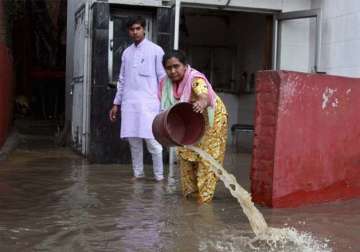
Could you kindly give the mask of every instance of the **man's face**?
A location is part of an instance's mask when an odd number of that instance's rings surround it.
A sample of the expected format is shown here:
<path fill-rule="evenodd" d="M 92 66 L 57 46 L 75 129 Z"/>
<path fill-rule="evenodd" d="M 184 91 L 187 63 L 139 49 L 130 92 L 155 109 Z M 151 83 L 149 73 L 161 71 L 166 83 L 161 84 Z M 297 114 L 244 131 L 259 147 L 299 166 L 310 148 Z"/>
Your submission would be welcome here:
<path fill-rule="evenodd" d="M 145 35 L 145 32 L 143 27 L 139 24 L 136 23 L 131 26 L 128 30 L 130 38 L 136 43 L 136 42 L 140 42 L 144 39 Z"/>

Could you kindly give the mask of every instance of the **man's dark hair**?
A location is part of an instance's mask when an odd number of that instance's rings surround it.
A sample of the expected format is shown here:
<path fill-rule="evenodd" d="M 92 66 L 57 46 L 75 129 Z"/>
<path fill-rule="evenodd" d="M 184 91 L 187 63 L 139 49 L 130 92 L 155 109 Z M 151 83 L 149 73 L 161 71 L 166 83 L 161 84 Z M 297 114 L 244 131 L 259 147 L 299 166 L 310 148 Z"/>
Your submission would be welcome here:
<path fill-rule="evenodd" d="M 163 57 L 162 63 L 165 68 L 165 66 L 166 62 L 171 58 L 177 58 L 182 64 L 187 65 L 187 60 L 186 56 L 184 52 L 180 50 L 173 50 L 169 52 L 166 52 Z"/>
<path fill-rule="evenodd" d="M 130 17 L 127 23 L 127 27 L 128 29 L 135 24 L 139 24 L 140 25 L 145 29 L 146 25 L 145 19 L 141 16 L 137 16 L 133 17 Z"/>

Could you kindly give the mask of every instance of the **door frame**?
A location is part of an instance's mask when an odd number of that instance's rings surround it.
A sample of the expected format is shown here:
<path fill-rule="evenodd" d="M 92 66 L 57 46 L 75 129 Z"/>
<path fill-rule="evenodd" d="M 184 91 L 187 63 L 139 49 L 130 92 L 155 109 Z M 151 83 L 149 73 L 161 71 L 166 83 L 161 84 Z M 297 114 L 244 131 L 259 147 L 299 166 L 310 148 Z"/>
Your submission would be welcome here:
<path fill-rule="evenodd" d="M 308 9 L 310 10 L 295 11 L 280 13 L 274 15 L 274 23 L 273 28 L 274 26 L 273 47 L 273 70 L 280 70 L 281 48 L 281 22 L 287 20 L 303 19 L 310 18 L 315 18 L 316 22 L 315 39 L 315 60 L 313 68 L 313 72 L 318 72 L 318 68 L 320 56 L 321 32 L 321 9 Z"/>
<path fill-rule="evenodd" d="M 180 36 L 179 35 L 180 21 L 179 23 L 181 11 L 182 8 L 193 8 L 204 9 L 224 11 L 235 12 L 251 13 L 260 14 L 266 14 L 273 15 L 274 20 L 277 15 L 281 14 L 281 10 L 273 9 L 250 8 L 238 6 L 234 6 L 224 5 L 225 6 L 211 4 L 193 3 L 185 3 L 180 0 L 173 0 L 171 7 L 175 8 L 175 14 L 174 37 L 174 49 L 177 50 L 178 48 Z M 274 61 L 276 57 L 274 49 L 275 41 L 275 23 L 273 23 L 273 35 L 272 48 L 273 46 L 272 55 L 272 64 L 274 67 Z"/>

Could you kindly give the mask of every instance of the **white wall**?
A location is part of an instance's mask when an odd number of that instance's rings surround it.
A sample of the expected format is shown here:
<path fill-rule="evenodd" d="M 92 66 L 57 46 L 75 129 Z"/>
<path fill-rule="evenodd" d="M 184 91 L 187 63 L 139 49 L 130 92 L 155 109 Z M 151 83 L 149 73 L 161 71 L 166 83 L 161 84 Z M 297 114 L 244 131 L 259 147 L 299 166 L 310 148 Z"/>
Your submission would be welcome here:
<path fill-rule="evenodd" d="M 135 5 L 142 6 L 140 5 L 147 6 L 162 6 L 162 1 L 163 0 L 107 0 L 108 3 L 113 3 L 118 4 L 116 3 L 122 4 L 131 5 Z M 163 2 L 167 2 L 165 1 L 167 0 L 163 1 Z"/>
<path fill-rule="evenodd" d="M 253 8 L 272 9 L 276 9 L 278 10 L 282 8 L 282 4 L 283 0 L 231 0 L 229 5 L 232 6 L 238 6 L 248 8 Z M 187 3 L 210 4 L 213 5 L 224 5 L 229 1 L 225 0 L 182 0 L 182 2 Z"/>
<path fill-rule="evenodd" d="M 321 34 L 322 40 L 320 54 L 320 65 L 319 70 L 324 71 L 328 74 L 355 77 L 360 77 L 360 0 L 312 0 L 312 8 L 322 8 L 322 29 Z"/>
<path fill-rule="evenodd" d="M 288 11 L 301 10 L 310 6 L 311 0 L 231 0 L 228 6 L 234 6 L 238 7 L 251 8 L 262 9 L 279 10 Z M 181 2 L 186 3 L 209 4 L 214 5 L 225 5 L 229 0 L 181 0 Z"/>
<path fill-rule="evenodd" d="M 282 12 L 296 11 L 310 9 L 311 5 L 311 0 L 282 0 L 282 6 L 281 8 Z"/>
<path fill-rule="evenodd" d="M 280 49 L 281 54 L 279 59 L 280 63 L 280 69 L 305 72 L 310 72 L 314 68 L 315 62 L 315 56 L 312 50 L 316 43 L 315 37 L 311 35 L 311 27 L 316 25 L 315 20 L 309 19 L 282 20 L 279 24 L 281 28 Z M 311 8 L 311 0 L 303 1 L 295 1 L 287 0 L 283 2 L 283 12 L 302 10 L 306 10 Z"/>

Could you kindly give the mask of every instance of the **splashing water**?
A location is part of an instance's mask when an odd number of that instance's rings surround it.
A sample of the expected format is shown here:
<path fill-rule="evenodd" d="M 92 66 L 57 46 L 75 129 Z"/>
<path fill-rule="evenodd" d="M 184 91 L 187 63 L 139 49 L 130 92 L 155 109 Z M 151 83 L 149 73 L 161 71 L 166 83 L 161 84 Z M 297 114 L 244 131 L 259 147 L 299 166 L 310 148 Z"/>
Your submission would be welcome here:
<path fill-rule="evenodd" d="M 267 251 L 312 251 L 330 252 L 332 249 L 328 247 L 327 241 L 324 243 L 313 238 L 311 234 L 299 232 L 293 228 L 273 228 L 268 226 L 263 216 L 255 206 L 251 199 L 251 195 L 241 186 L 237 182 L 235 177 L 229 173 L 214 159 L 207 153 L 198 147 L 192 146 L 184 146 L 187 148 L 192 150 L 200 155 L 204 159 L 210 163 L 210 167 L 223 182 L 225 186 L 229 190 L 233 197 L 237 199 L 241 206 L 244 213 L 248 219 L 251 227 L 256 236 L 252 239 L 248 241 L 248 246 L 256 250 L 263 246 L 263 242 L 265 241 Z"/>
<path fill-rule="evenodd" d="M 242 187 L 237 183 L 236 179 L 233 175 L 228 173 L 222 166 L 207 153 L 201 149 L 193 146 L 188 146 L 186 147 L 196 152 L 203 158 L 208 161 L 212 164 L 211 168 L 223 182 L 225 185 L 225 187 L 229 189 L 231 194 L 237 199 L 241 206 L 245 214 L 249 220 L 251 227 L 256 236 L 267 233 L 268 229 L 268 226 L 263 216 L 255 206 L 251 199 L 250 194 Z"/>

